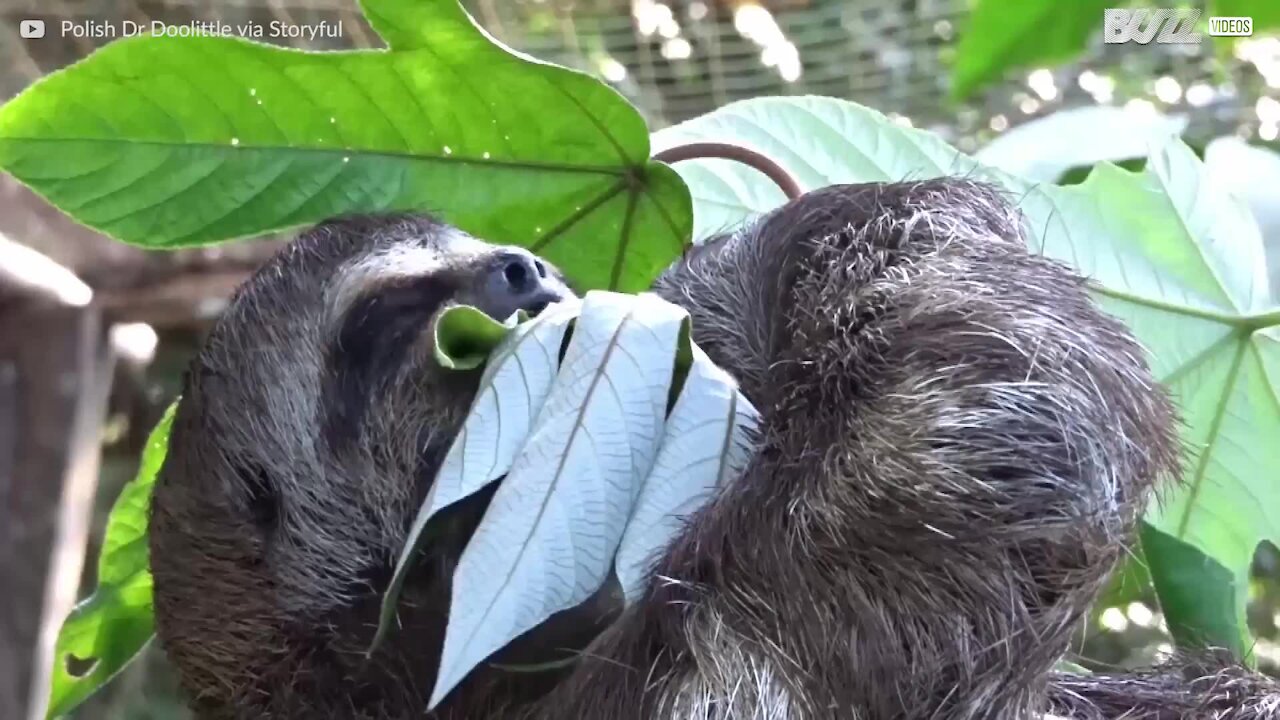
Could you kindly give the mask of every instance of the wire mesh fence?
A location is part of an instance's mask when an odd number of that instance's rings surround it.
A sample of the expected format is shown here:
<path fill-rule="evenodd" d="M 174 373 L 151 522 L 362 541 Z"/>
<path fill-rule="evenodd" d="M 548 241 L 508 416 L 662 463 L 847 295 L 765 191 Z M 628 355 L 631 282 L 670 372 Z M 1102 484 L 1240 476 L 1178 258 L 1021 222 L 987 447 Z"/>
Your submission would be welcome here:
<path fill-rule="evenodd" d="M 505 44 L 539 58 L 581 69 L 608 81 L 643 110 L 655 128 L 688 119 L 731 101 L 764 95 L 819 94 L 851 99 L 910 123 L 937 131 L 966 150 L 1010 127 L 1061 108 L 1094 103 L 1130 104 L 1134 112 L 1192 110 L 1192 134 L 1257 134 L 1272 140 L 1280 107 L 1271 97 L 1280 87 L 1280 39 L 1260 39 L 1239 43 L 1234 55 L 1215 54 L 1214 45 L 1102 45 L 1099 37 L 1081 60 L 1059 68 L 1016 71 L 972 101 L 961 104 L 948 101 L 950 68 L 968 9 L 966 0 L 791 0 L 759 3 L 704 0 L 519 0 L 473 0 L 466 3 L 481 25 Z M 323 50 L 380 46 L 380 41 L 361 15 L 355 0 L 8 0 L 0 29 L 0 95 L 11 96 L 41 75 L 73 62 L 132 28 L 149 30 L 154 22 L 183 27 L 261 28 L 264 42 Z M 43 20 L 48 30 L 44 39 L 22 39 L 18 28 L 22 20 Z"/>

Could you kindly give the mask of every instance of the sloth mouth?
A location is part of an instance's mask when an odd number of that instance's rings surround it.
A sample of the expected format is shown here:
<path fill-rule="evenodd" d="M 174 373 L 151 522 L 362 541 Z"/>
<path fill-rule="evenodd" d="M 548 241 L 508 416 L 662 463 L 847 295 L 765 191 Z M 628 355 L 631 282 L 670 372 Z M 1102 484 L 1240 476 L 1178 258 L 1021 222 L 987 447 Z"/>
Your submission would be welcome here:
<path fill-rule="evenodd" d="M 463 298 L 463 304 L 472 304 L 483 313 L 499 323 L 504 322 L 514 314 L 518 312 L 523 312 L 531 318 L 537 317 L 553 305 L 571 298 L 572 294 L 562 294 L 548 291 L 529 296 L 517 302 L 487 300 L 483 298 L 479 298 L 468 303 Z"/>

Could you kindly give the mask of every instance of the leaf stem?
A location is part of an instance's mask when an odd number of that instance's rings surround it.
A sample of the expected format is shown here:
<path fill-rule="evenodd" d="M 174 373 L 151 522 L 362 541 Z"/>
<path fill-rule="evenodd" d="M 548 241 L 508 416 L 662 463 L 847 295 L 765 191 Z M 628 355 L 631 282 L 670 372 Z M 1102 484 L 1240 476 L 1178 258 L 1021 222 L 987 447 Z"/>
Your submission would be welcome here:
<path fill-rule="evenodd" d="M 685 160 L 701 158 L 718 158 L 731 160 L 745 164 L 763 173 L 780 188 L 788 200 L 795 200 L 804 193 L 793 177 L 779 164 L 765 155 L 741 146 L 715 142 L 696 142 L 668 148 L 653 155 L 653 159 L 669 164 Z"/>
<path fill-rule="evenodd" d="M 1089 281 L 1090 289 L 1104 296 L 1133 303 L 1139 305 L 1180 315 L 1221 323 L 1232 328 L 1251 330 L 1260 329 L 1280 322 L 1280 312 L 1276 312 L 1258 315 L 1236 315 L 1190 307 L 1152 298 L 1145 297 L 1113 288 L 1107 287 L 1096 281 Z"/>

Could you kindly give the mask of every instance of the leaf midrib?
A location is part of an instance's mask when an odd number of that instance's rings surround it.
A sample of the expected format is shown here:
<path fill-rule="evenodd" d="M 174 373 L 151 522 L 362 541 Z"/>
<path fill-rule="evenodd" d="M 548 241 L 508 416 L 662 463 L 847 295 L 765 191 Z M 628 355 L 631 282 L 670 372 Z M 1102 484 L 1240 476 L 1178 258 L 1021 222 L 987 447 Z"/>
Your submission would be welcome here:
<path fill-rule="evenodd" d="M 326 154 L 354 157 L 378 157 L 390 159 L 491 166 L 507 169 L 515 169 L 623 176 L 637 166 L 599 166 L 519 160 L 489 159 L 448 155 L 415 154 L 390 150 L 374 150 L 354 148 L 327 148 L 304 146 L 254 145 L 205 142 L 184 142 L 103 138 L 0 136 L 0 142 L 39 143 L 80 142 L 173 148 L 202 148 L 232 153 L 247 151 L 261 151 Z"/>
<path fill-rule="evenodd" d="M 604 354 L 592 379 L 584 399 L 577 409 L 576 417 L 565 446 L 565 451 L 561 453 L 550 485 L 539 506 L 530 529 L 520 547 L 497 592 L 493 593 L 484 611 L 468 636 L 464 646 L 470 645 L 483 622 L 487 619 L 495 604 L 497 599 L 510 584 L 515 571 L 529 546 L 529 540 L 537 530 L 558 484 L 564 473 L 566 463 L 570 454 L 569 450 L 576 441 L 584 425 L 584 418 L 599 385 L 604 376 L 612 355 L 619 345 L 619 338 L 623 330 L 633 320 L 633 312 L 629 310 L 615 329 L 610 338 Z"/>
<path fill-rule="evenodd" d="M 721 445 L 720 456 L 716 476 L 716 487 L 722 487 L 726 486 L 726 471 L 729 466 L 731 451 L 731 447 L 737 426 L 737 415 L 739 399 L 739 394 L 736 390 L 730 393 L 728 408 L 728 421 L 725 434 Z"/>
<path fill-rule="evenodd" d="M 1235 329 L 1251 332 L 1274 326 L 1280 326 L 1280 309 L 1274 309 L 1266 312 L 1247 315 L 1241 314 L 1233 315 L 1190 307 L 1138 295 L 1125 291 L 1105 286 L 1095 282 L 1090 282 L 1091 289 L 1107 297 L 1166 312 L 1221 323 Z"/>
<path fill-rule="evenodd" d="M 383 594 L 379 614 L 379 625 L 366 653 L 370 655 L 381 645 L 398 605 L 403 586 L 407 579 L 410 560 L 421 552 L 427 524 L 446 508 L 473 494 L 468 493 L 438 507 L 424 503 L 415 516 L 408 533 L 409 537 L 400 553 L 391 580 Z M 519 350 L 527 341 L 538 338 L 533 327 L 515 337 L 509 347 L 487 361 L 487 368 L 495 368 L 509 357 L 516 364 L 526 390 L 530 387 Z M 501 435 L 501 417 L 500 393 L 493 389 L 497 376 L 495 372 L 478 387 L 473 401 L 468 411 L 468 417 L 487 392 L 492 395 L 497 407 L 498 434 Z M 465 421 L 453 443 L 460 443 L 464 448 L 458 452 L 462 465 L 459 476 L 466 477 L 466 454 L 465 447 L 470 430 Z M 495 457 L 486 475 L 492 476 L 497 463 Z M 535 414 L 541 407 L 531 409 Z M 491 484 L 495 480 L 489 480 L 484 485 Z M 434 496 L 428 494 L 428 501 Z"/>

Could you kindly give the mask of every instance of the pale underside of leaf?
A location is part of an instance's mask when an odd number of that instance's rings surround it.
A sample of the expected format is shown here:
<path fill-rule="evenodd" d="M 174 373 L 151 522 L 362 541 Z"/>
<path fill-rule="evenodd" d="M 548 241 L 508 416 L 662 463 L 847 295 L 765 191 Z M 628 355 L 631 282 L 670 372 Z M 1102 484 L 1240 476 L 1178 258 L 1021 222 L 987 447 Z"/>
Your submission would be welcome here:
<path fill-rule="evenodd" d="M 736 381 L 711 361 L 702 350 L 693 346 L 693 361 L 683 387 L 668 417 L 658 454 L 651 473 L 643 481 L 636 504 L 618 549 L 615 568 L 626 600 L 633 604 L 642 593 L 656 555 L 666 548 L 691 516 L 713 498 L 717 488 L 723 488 L 739 476 L 749 460 L 753 449 L 753 434 L 759 423 L 758 412 L 738 390 Z"/>
<path fill-rule="evenodd" d="M 559 353 L 563 340 L 580 308 L 579 302 L 556 303 L 533 320 L 517 326 L 494 351 L 484 370 L 468 415 L 450 447 L 425 501 L 415 516 L 382 603 L 379 627 L 371 648 L 376 648 L 390 628 L 403 584 L 425 540 L 424 532 L 430 520 L 447 507 L 479 491 L 508 472 L 519 449 L 525 442 L 534 419 L 542 408 L 559 367 Z"/>
<path fill-rule="evenodd" d="M 1118 162 L 1146 156 L 1151 143 L 1181 134 L 1188 124 L 1186 116 L 1167 116 L 1160 113 L 1136 114 L 1119 107 L 1098 105 L 1061 110 L 1019 125 L 999 135 L 974 155 L 978 161 L 1033 182 L 1055 182 L 1071 169 L 1103 162 Z"/>
<path fill-rule="evenodd" d="M 1280 482 L 1273 472 L 1280 464 L 1280 446 L 1268 439 L 1280 431 L 1280 413 L 1275 406 L 1276 386 L 1265 370 L 1266 333 L 1249 328 L 1280 322 L 1280 316 L 1267 306 L 1270 296 L 1262 243 L 1257 225 L 1242 202 L 1206 180 L 1204 167 L 1185 144 L 1175 140 L 1154 152 L 1143 179 L 1148 193 L 1168 208 L 1161 213 L 1147 211 L 1149 223 L 1131 222 L 1127 236 L 1115 232 L 1108 240 L 1118 246 L 1130 243 L 1129 255 L 1152 265 L 1152 277 L 1165 285 L 1126 286 L 1123 281 L 1134 278 L 1130 265 L 1115 261 L 1110 282 L 1100 289 L 1105 307 L 1123 317 L 1152 353 L 1157 376 L 1175 396 L 1184 417 L 1183 438 L 1189 449 L 1184 482 L 1149 512 L 1148 519 L 1157 529 L 1190 543 L 1223 564 L 1236 576 L 1241 610 L 1246 599 L 1248 570 L 1259 540 L 1280 540 Z M 1172 221 L 1148 240 L 1136 235 L 1162 214 Z M 1115 188 L 1123 173 L 1110 167 L 1105 186 Z"/>
<path fill-rule="evenodd" d="M 735 102 L 701 117 L 654 133 L 651 140 L 654 152 L 692 142 L 732 142 L 763 153 L 786 169 L 806 191 L 837 183 L 928 179 L 944 175 L 971 175 L 979 165 L 931 133 L 896 126 L 879 112 L 848 102 L 824 97 L 809 96 L 792 98 L 764 98 Z M 674 166 L 689 186 L 695 200 L 694 239 L 701 240 L 779 205 L 786 200 L 776 186 L 758 171 L 740 163 L 711 159 L 684 162 Z"/>
<path fill-rule="evenodd" d="M 688 314 L 652 295 L 626 296 L 596 292 L 587 294 L 560 371 L 525 443 L 463 554 L 456 569 L 442 659 L 431 703 L 433 707 L 487 656 L 558 611 L 572 607 L 590 597 L 605 582 L 641 479 L 649 472 L 656 454 L 672 375 L 677 339 Z"/>
<path fill-rule="evenodd" d="M 428 512 L 432 514 L 476 492 L 508 471 L 543 406 L 559 368 L 559 354 L 565 335 L 581 309 L 580 302 L 555 304 L 533 321 L 517 327 L 495 351 L 482 375 L 480 386 L 467 418 L 449 450 L 425 503 Z"/>
<path fill-rule="evenodd" d="M 1210 181 L 1203 164 L 1183 142 L 1168 142 L 1152 153 L 1149 162 L 1151 173 L 1159 180 L 1175 214 L 1183 223 L 1185 236 L 1193 239 L 1205 273 L 1212 278 L 1237 315 L 1243 316 L 1265 311 L 1271 300 L 1264 245 L 1258 225 L 1243 201 Z"/>
<path fill-rule="evenodd" d="M 1277 398 L 1280 358 L 1270 332 L 1260 331 L 1247 338 L 1229 337 L 1166 382 L 1187 417 L 1197 419 L 1186 427 L 1184 439 L 1191 448 L 1186 483 L 1149 514 L 1149 521 L 1162 531 L 1186 541 L 1219 560 L 1235 574 L 1245 601 L 1249 567 L 1259 540 L 1280 541 L 1280 480 L 1274 468 L 1280 467 L 1280 445 L 1273 440 L 1280 425 L 1280 403 Z"/>

